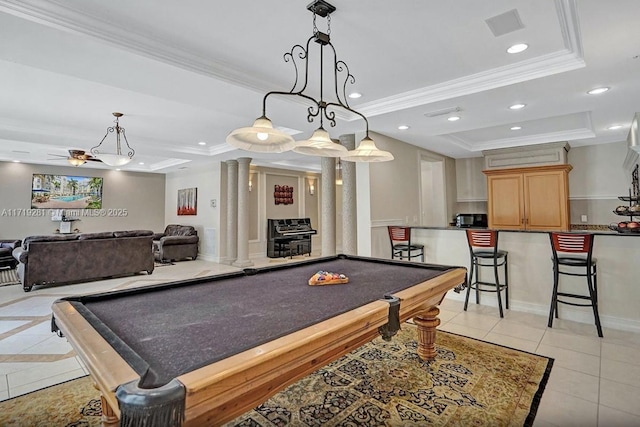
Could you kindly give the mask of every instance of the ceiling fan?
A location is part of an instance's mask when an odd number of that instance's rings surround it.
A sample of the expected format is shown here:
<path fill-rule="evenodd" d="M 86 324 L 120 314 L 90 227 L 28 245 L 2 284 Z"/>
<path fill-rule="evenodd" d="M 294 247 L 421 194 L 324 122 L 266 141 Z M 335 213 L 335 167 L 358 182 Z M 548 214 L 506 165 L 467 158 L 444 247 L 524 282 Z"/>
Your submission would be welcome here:
<path fill-rule="evenodd" d="M 66 156 L 54 154 L 50 154 L 48 155 L 65 158 L 71 165 L 75 166 L 79 166 L 83 164 L 88 161 L 92 161 L 101 162 L 101 160 L 96 158 L 91 155 L 86 153 L 84 150 L 79 150 L 71 149 L 67 151 L 69 152 L 69 156 Z"/>

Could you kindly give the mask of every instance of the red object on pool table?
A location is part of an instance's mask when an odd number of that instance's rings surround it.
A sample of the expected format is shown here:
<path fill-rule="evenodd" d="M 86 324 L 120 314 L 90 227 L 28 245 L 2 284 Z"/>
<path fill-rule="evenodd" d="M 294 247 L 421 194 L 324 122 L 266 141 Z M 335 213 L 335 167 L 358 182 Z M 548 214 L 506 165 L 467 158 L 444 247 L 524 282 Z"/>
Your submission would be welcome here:
<path fill-rule="evenodd" d="M 53 304 L 53 329 L 65 335 L 87 367 L 102 397 L 104 423 L 116 425 L 119 417 L 131 425 L 218 425 L 232 419 L 263 402 L 281 389 L 382 334 L 385 339 L 391 339 L 403 321 L 413 318 L 419 330 L 418 354 L 424 359 L 435 358 L 435 328 L 439 323 L 437 306 L 447 291 L 465 282 L 466 268 L 338 255 L 303 262 L 121 291 L 61 299 Z M 307 286 L 308 277 L 319 271 L 340 271 L 351 279 L 346 286 Z"/>

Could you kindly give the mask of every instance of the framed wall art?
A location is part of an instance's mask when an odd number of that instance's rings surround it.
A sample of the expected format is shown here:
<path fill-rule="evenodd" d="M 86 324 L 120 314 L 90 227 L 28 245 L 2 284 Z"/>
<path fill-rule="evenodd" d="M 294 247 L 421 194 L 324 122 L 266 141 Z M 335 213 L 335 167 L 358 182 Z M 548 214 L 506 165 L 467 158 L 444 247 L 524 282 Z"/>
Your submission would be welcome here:
<path fill-rule="evenodd" d="M 197 215 L 197 188 L 189 188 L 185 189 L 178 189 L 177 210 L 177 216 L 188 215 Z"/>
<path fill-rule="evenodd" d="M 282 185 L 274 185 L 274 201 L 276 205 L 281 205 L 279 204 L 286 205 L 293 204 L 294 200 L 293 199 L 293 193 L 294 189 L 292 186 Z"/>
<path fill-rule="evenodd" d="M 102 209 L 103 178 L 99 177 L 73 176 L 41 174 L 33 174 L 32 180 L 31 197 L 31 209 Z"/>

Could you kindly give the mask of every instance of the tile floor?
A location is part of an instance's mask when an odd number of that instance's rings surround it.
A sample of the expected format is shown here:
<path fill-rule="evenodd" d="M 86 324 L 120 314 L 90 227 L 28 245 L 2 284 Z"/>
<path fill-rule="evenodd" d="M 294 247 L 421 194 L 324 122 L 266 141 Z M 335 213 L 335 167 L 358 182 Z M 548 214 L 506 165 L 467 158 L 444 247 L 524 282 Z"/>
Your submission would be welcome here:
<path fill-rule="evenodd" d="M 471 304 L 467 312 L 463 312 L 461 300 L 445 299 L 441 307 L 440 318 L 442 322 L 440 329 L 555 358 L 555 362 L 535 420 L 535 426 L 620 426 L 640 426 L 640 358 L 636 357 L 640 350 L 640 334 L 604 328 L 604 338 L 598 338 L 593 325 L 560 320 L 555 322 L 553 329 L 546 328 L 546 317 L 509 310 L 501 320 L 495 307 Z M 50 305 L 59 297 L 115 289 L 122 289 L 237 270 L 232 267 L 199 260 L 182 262 L 156 268 L 152 275 L 144 275 L 72 285 L 36 289 L 26 294 L 18 285 L 0 287 L 0 401 L 88 374 L 65 340 L 50 333 Z M 293 260 L 254 260 L 257 266 L 280 262 L 297 262 Z"/>

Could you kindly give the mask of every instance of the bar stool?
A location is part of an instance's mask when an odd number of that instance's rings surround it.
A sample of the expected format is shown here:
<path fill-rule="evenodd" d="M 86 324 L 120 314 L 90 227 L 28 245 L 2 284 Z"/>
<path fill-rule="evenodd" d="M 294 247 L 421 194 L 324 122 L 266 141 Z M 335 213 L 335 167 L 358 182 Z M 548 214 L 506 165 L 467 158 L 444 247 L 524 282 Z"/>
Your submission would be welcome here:
<path fill-rule="evenodd" d="M 481 230 L 467 229 L 466 234 L 470 252 L 471 264 L 469 276 L 469 282 L 465 299 L 464 310 L 467 310 L 470 292 L 472 288 L 475 289 L 476 297 L 476 304 L 479 304 L 479 292 L 496 292 L 500 316 L 504 318 L 501 295 L 501 291 L 505 290 L 505 295 L 506 309 L 509 309 L 508 273 L 507 269 L 508 253 L 507 251 L 498 250 L 498 231 L 494 230 Z M 481 281 L 479 273 L 481 267 L 492 267 L 494 274 L 494 282 Z M 501 284 L 499 278 L 499 267 L 504 267 L 504 283 Z"/>
<path fill-rule="evenodd" d="M 584 307 L 592 307 L 599 338 L 603 336 L 598 310 L 597 285 L 597 270 L 596 259 L 592 258 L 594 236 L 590 234 L 558 233 L 551 232 L 550 238 L 553 255 L 553 263 L 554 281 L 548 327 L 552 327 L 554 315 L 558 319 L 558 303 Z M 586 277 L 589 295 L 570 293 L 558 291 L 560 274 L 572 276 Z M 572 302 L 576 299 L 588 300 L 589 303 Z M 566 297 L 570 300 L 563 300 L 558 297 Z M 567 268 L 561 270 L 561 265 Z"/>
<path fill-rule="evenodd" d="M 392 259 L 397 258 L 401 260 L 405 259 L 410 260 L 413 258 L 421 257 L 421 261 L 424 262 L 424 245 L 420 244 L 411 243 L 411 228 L 404 226 L 388 226 L 388 230 L 391 246 Z"/>

